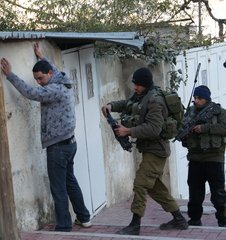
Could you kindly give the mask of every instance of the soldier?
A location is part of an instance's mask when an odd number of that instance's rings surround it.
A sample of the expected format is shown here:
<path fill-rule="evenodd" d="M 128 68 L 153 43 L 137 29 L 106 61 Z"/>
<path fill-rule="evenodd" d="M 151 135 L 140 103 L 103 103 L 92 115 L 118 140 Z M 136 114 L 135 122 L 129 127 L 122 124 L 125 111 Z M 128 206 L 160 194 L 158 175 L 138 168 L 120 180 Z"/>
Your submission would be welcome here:
<path fill-rule="evenodd" d="M 226 227 L 225 202 L 226 202 L 225 181 L 224 161 L 226 133 L 226 110 L 219 105 L 211 101 L 211 93 L 208 87 L 203 85 L 201 85 L 195 88 L 193 96 L 194 98 L 194 105 L 188 109 L 184 119 L 184 126 L 190 122 L 188 121 L 194 120 L 200 112 L 211 104 L 213 105 L 213 113 L 209 112 L 207 117 L 206 115 L 205 120 L 200 119 L 193 128 L 182 140 L 182 145 L 188 149 L 187 158 L 189 162 L 188 169 L 188 177 L 187 181 L 189 189 L 188 214 L 190 218 L 188 222 L 189 225 L 200 226 L 202 225 L 201 218 L 203 211 L 202 205 L 205 197 L 205 183 L 208 182 L 211 194 L 211 201 L 216 209 L 216 213 L 215 215 L 218 221 L 218 225 L 221 227 Z"/>
<path fill-rule="evenodd" d="M 161 137 L 162 128 L 164 121 L 168 114 L 168 111 L 163 97 L 157 93 L 157 91 L 153 83 L 152 74 L 148 68 L 141 68 L 134 72 L 132 81 L 134 84 L 134 90 L 135 92 L 132 97 L 127 100 L 114 101 L 102 107 L 102 111 L 105 117 L 107 116 L 107 112 L 118 112 L 122 113 L 122 124 L 116 130 L 116 134 L 119 136 L 130 136 L 137 139 L 137 148 L 142 154 L 142 161 L 136 174 L 134 182 L 134 198 L 131 206 L 131 210 L 133 214 L 132 220 L 128 226 L 116 233 L 122 234 L 139 235 L 140 229 L 141 219 L 144 215 L 146 204 L 146 198 L 147 194 L 162 206 L 165 211 L 169 212 L 173 215 L 173 219 L 169 222 L 160 225 L 160 229 L 164 230 L 173 229 L 187 229 L 188 225 L 186 220 L 182 215 L 176 202 L 169 192 L 167 188 L 162 181 L 162 176 L 167 157 L 170 155 L 170 151 L 169 142 Z"/>

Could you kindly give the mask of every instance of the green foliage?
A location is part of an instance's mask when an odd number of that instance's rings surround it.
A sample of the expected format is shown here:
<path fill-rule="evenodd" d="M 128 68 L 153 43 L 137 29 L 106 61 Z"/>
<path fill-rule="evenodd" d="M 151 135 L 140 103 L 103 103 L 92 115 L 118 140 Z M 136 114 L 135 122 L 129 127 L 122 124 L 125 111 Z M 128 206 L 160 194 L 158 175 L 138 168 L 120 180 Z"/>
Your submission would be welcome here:
<path fill-rule="evenodd" d="M 160 62 L 164 61 L 170 64 L 172 70 L 169 72 L 170 76 L 170 88 L 177 91 L 182 81 L 186 85 L 186 78 L 185 81 L 182 77 L 180 70 L 175 70 L 176 60 L 176 56 L 180 53 L 181 49 L 177 48 L 173 49 L 174 48 L 169 49 L 169 46 L 162 44 L 157 45 L 153 38 L 153 42 L 149 39 L 145 44 L 144 48 L 140 50 L 119 45 L 115 44 L 106 43 L 100 42 L 95 43 L 95 53 L 96 57 L 101 57 L 105 55 L 109 55 L 116 56 L 123 60 L 124 59 L 132 58 L 137 59 L 142 59 L 148 63 L 148 65 L 153 67 L 158 65 Z"/>
<path fill-rule="evenodd" d="M 178 90 L 180 86 L 181 83 L 184 82 L 182 83 L 186 84 L 186 79 L 185 81 L 182 77 L 182 73 L 180 69 L 178 70 L 172 70 L 169 72 L 170 76 L 170 88 L 174 90 Z"/>
<path fill-rule="evenodd" d="M 209 46 L 213 41 L 203 36 L 197 35 L 190 39 L 189 27 L 193 22 L 193 7 L 199 1 L 165 0 L 68 0 L 36 0 L 26 1 L 22 4 L 20 0 L 5 0 L 0 2 L 0 31 L 30 30 L 55 31 L 67 32 L 65 31 L 84 32 L 109 32 L 136 31 L 147 40 L 143 49 L 139 51 L 134 49 L 124 47 L 111 44 L 97 44 L 96 55 L 111 54 L 116 55 L 121 58 L 126 58 L 131 57 L 144 59 L 151 65 L 156 65 L 163 61 L 170 63 L 173 67 L 176 63 L 176 56 L 184 49 L 196 46 Z M 171 85 L 176 89 L 181 80 L 180 75 L 172 69 L 171 76 Z M 207 1 L 201 0 L 202 4 Z"/>

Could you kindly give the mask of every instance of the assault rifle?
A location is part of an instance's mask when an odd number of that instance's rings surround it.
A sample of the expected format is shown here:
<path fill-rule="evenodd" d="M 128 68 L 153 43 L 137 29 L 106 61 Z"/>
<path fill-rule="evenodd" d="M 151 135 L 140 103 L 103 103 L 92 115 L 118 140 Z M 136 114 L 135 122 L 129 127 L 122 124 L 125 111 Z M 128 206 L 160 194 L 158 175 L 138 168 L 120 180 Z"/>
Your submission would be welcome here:
<path fill-rule="evenodd" d="M 177 139 L 177 141 L 182 141 L 185 136 L 186 136 L 192 131 L 193 127 L 199 123 L 204 122 L 209 119 L 213 117 L 213 115 L 219 114 L 221 110 L 220 111 L 220 107 L 218 104 L 211 102 L 211 103 L 199 112 L 196 117 L 190 120 L 187 124 L 183 126 L 173 141 L 174 143 Z"/>
<path fill-rule="evenodd" d="M 117 120 L 114 119 L 111 115 L 109 111 L 107 111 L 107 120 L 113 131 L 115 137 L 118 141 L 123 149 L 130 152 L 132 151 L 132 144 L 129 140 L 129 137 L 127 136 L 117 136 L 115 132 L 115 129 L 119 127 L 119 125 L 117 121 Z"/>

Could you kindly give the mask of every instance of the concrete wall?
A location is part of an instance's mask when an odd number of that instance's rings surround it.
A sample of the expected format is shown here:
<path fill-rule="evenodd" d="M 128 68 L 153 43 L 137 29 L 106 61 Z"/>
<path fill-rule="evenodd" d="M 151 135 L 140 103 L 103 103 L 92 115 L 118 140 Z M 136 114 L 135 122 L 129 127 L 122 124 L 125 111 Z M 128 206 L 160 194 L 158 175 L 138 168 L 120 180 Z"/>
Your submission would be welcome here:
<path fill-rule="evenodd" d="M 22 96 L 5 78 L 1 73 L 1 77 L 4 87 L 5 102 L 10 158 L 12 169 L 15 202 L 18 225 L 19 229 L 36 229 L 45 221 L 53 219 L 52 204 L 52 200 L 50 193 L 48 178 L 46 170 L 46 158 L 45 151 L 41 149 L 40 136 L 40 110 L 39 103 L 29 100 Z M 11 62 L 13 71 L 15 73 L 31 85 L 36 85 L 32 72 L 32 68 L 37 60 L 34 53 L 33 48 L 34 42 L 30 41 L 5 42 L 0 42 L 0 58 L 5 57 Z M 45 53 L 49 58 L 57 60 L 59 65 L 61 62 L 60 58 L 61 54 L 60 50 L 56 48 L 52 45 L 45 41 L 42 44 Z"/>
<path fill-rule="evenodd" d="M 105 171 L 106 180 L 107 202 L 108 206 L 117 202 L 127 199 L 131 196 L 131 192 L 134 176 L 134 171 L 136 163 L 133 156 L 135 153 L 131 153 L 124 151 L 119 144 L 115 139 L 112 131 L 106 120 L 102 115 L 101 121 L 104 153 Z M 107 103 L 116 99 L 125 99 L 127 94 L 124 88 L 124 84 L 123 73 L 122 65 L 119 59 L 115 57 L 108 57 L 104 58 L 99 58 L 96 63 L 97 69 L 97 79 L 99 79 L 100 99 L 100 107 Z M 112 114 L 115 118 L 120 117 L 116 113 Z"/>

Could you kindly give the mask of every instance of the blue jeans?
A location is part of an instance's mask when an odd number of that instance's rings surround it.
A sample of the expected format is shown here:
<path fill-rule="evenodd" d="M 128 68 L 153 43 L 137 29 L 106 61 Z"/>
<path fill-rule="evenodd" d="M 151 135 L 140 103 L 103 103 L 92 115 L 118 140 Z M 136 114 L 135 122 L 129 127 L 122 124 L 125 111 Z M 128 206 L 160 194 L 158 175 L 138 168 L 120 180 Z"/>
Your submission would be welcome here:
<path fill-rule="evenodd" d="M 50 187 L 55 206 L 56 224 L 55 231 L 71 231 L 72 227 L 72 223 L 71 216 L 69 210 L 69 203 L 68 196 L 78 220 L 81 222 L 86 222 L 90 220 L 90 214 L 85 205 L 82 192 L 75 176 L 74 175 L 73 164 L 74 166 L 74 157 L 77 150 L 77 142 L 68 144 L 64 145 L 60 145 L 56 144 L 47 147 L 47 167 L 50 184 Z"/>

